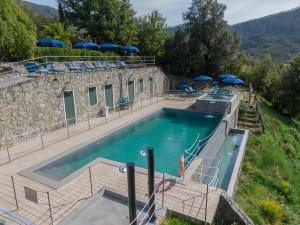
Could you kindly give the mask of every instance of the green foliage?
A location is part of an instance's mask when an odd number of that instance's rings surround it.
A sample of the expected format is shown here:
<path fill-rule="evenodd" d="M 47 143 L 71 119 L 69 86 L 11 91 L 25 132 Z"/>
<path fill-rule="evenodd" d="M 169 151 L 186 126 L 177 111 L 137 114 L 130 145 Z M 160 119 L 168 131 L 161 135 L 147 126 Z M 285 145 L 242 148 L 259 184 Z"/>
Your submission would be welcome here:
<path fill-rule="evenodd" d="M 300 20 L 300 7 L 294 10 L 272 15 L 270 16 L 245 22 L 232 26 L 232 29 L 239 33 L 241 37 L 241 50 L 247 51 L 249 55 L 255 58 L 259 58 L 266 54 L 271 54 L 276 62 L 287 62 L 289 58 L 296 54 L 300 51 L 300 28 L 299 24 Z"/>
<path fill-rule="evenodd" d="M 0 61 L 4 60 L 16 60 L 26 58 L 30 56 L 35 45 L 36 39 L 36 27 L 27 15 L 21 9 L 17 3 L 13 0 L 1 0 L 0 3 L 0 57 Z"/>
<path fill-rule="evenodd" d="M 203 72 L 209 74 L 213 74 L 218 73 L 226 60 L 231 59 L 237 51 L 239 47 L 239 39 L 237 35 L 230 30 L 224 18 L 224 13 L 226 9 L 225 5 L 219 3 L 215 0 L 193 0 L 192 5 L 184 15 L 185 26 L 189 38 L 188 41 L 190 51 L 191 71 L 196 73 Z"/>
<path fill-rule="evenodd" d="M 35 24 L 37 28 L 37 36 L 40 37 L 41 37 L 41 31 L 44 25 L 49 24 L 47 23 L 52 23 L 56 21 L 58 17 L 56 9 L 52 8 L 48 6 L 40 5 L 32 3 L 25 1 L 17 1 L 18 3 L 21 7 L 27 14 Z"/>
<path fill-rule="evenodd" d="M 189 54 L 188 45 L 186 41 L 186 36 L 183 30 L 182 29 L 178 29 L 175 33 L 175 35 L 167 39 L 165 46 L 166 51 L 165 56 L 165 62 L 172 71 L 168 71 L 176 74 L 180 74 L 182 75 L 188 72 L 189 72 L 190 67 Z"/>
<path fill-rule="evenodd" d="M 280 92 L 276 95 L 278 96 L 275 103 L 278 108 L 284 113 L 288 114 L 291 116 L 299 116 L 300 114 L 300 55 L 296 57 L 286 69 L 283 74 L 282 81 L 280 87 Z"/>
<path fill-rule="evenodd" d="M 164 218 L 161 222 L 161 225 L 197 225 L 194 223 L 190 222 L 183 219 L 178 218 L 174 217 L 168 217 Z"/>
<path fill-rule="evenodd" d="M 255 89 L 259 92 L 268 100 L 273 101 L 277 93 L 280 83 L 281 78 L 280 77 L 278 70 L 273 60 L 271 55 L 265 55 L 261 60 L 257 61 L 253 69 L 251 77 L 249 79 Z"/>
<path fill-rule="evenodd" d="M 64 13 L 67 19 L 76 26 L 80 29 L 86 29 L 90 37 L 99 43 L 108 42 L 112 42 L 122 44 L 136 44 L 137 42 L 136 35 L 137 37 L 137 20 L 135 17 L 136 12 L 134 10 L 129 0 L 96 0 L 98 1 L 90 0 L 60 0 Z"/>
<path fill-rule="evenodd" d="M 289 225 L 298 225 L 300 220 L 299 208 L 300 206 L 300 174 L 294 172 L 300 170 L 300 147 L 299 124 L 295 121 L 282 115 L 276 111 L 267 103 L 262 104 L 264 122 L 266 126 L 266 130 L 264 134 L 253 134 L 249 137 L 245 159 L 246 162 L 243 167 L 235 199 L 257 225 L 264 225 L 272 222 L 269 218 L 274 218 L 271 213 L 267 213 L 259 206 L 264 200 L 268 199 L 276 202 L 276 205 L 282 206 L 282 215 L 280 218 L 282 224 Z M 285 144 L 290 142 L 290 148 L 294 149 L 293 156 L 284 149 Z M 246 168 L 250 162 L 253 166 L 252 171 Z"/>
<path fill-rule="evenodd" d="M 163 56 L 164 52 L 164 47 L 165 41 L 167 37 L 166 24 L 166 20 L 156 9 L 149 14 L 139 19 L 139 33 L 138 31 L 139 46 L 141 49 L 143 54 L 146 55 L 156 56 L 159 59 Z"/>
<path fill-rule="evenodd" d="M 262 212 L 266 218 L 268 218 L 269 221 L 268 222 L 273 225 L 278 224 L 279 224 L 283 213 L 283 210 L 281 206 L 278 202 L 271 200 L 268 199 L 261 201 L 261 208 Z"/>
<path fill-rule="evenodd" d="M 35 58 L 45 56 L 112 56 L 116 55 L 116 54 L 108 52 L 106 53 L 97 51 L 82 49 L 63 48 L 54 48 L 40 47 L 36 47 L 34 50 L 34 56 Z"/>
<path fill-rule="evenodd" d="M 44 26 L 43 32 L 43 36 L 46 37 L 57 39 L 66 43 L 71 47 L 72 46 L 71 39 L 75 37 L 75 32 L 72 30 L 68 28 L 66 28 L 64 24 L 57 22 L 55 23 L 51 23 Z"/>

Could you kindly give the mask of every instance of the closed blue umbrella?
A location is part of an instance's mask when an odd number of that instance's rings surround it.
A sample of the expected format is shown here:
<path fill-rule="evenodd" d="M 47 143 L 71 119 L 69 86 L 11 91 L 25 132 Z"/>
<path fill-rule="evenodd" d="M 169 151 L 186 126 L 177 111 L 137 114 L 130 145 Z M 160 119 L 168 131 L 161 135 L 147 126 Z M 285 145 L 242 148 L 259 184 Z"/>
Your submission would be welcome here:
<path fill-rule="evenodd" d="M 130 53 L 136 53 L 140 52 L 140 49 L 136 47 L 131 45 L 126 45 L 128 46 L 125 46 L 121 49 L 124 51 Z"/>
<path fill-rule="evenodd" d="M 73 45 L 73 48 L 78 49 L 87 49 L 96 50 L 100 47 L 96 44 L 91 42 L 83 42 Z"/>
<path fill-rule="evenodd" d="M 63 42 L 55 39 L 47 38 L 43 38 L 45 39 L 41 39 L 37 42 L 37 46 L 44 47 L 58 47 L 65 48 L 68 46 Z"/>
<path fill-rule="evenodd" d="M 114 50 L 118 50 L 122 48 L 122 46 L 116 44 L 108 43 L 104 43 L 106 44 L 101 44 L 99 47 L 99 49 L 105 51 Z"/>
<path fill-rule="evenodd" d="M 210 82 L 214 80 L 210 77 L 205 75 L 201 75 L 196 77 L 192 80 L 197 81 L 199 81 Z"/>
<path fill-rule="evenodd" d="M 246 83 L 242 80 L 237 78 L 229 78 L 222 80 L 223 85 L 224 84 L 233 85 L 243 85 Z"/>
<path fill-rule="evenodd" d="M 219 76 L 219 78 L 224 79 L 228 79 L 229 78 L 234 79 L 238 78 L 237 77 L 231 74 L 223 74 Z"/>

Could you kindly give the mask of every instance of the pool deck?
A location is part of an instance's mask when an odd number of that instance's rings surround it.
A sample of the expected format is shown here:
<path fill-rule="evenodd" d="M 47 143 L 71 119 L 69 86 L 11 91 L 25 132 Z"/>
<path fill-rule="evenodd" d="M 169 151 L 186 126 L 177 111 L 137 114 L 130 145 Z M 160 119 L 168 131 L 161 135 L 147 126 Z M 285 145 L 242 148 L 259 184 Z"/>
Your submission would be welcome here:
<path fill-rule="evenodd" d="M 99 162 L 91 167 L 91 175 L 87 169 L 75 179 L 58 190 L 53 189 L 37 182 L 29 179 L 18 174 L 19 172 L 53 157 L 88 141 L 127 124 L 133 122 L 165 107 L 177 108 L 182 109 L 187 108 L 194 99 L 189 99 L 189 101 L 178 101 L 164 100 L 158 101 L 140 110 L 135 111 L 119 117 L 117 113 L 113 113 L 110 117 L 111 121 L 100 126 L 94 126 L 93 129 L 81 132 L 75 136 L 61 140 L 62 135 L 67 131 L 63 128 L 55 131 L 49 134 L 48 140 L 60 140 L 42 150 L 37 151 L 0 166 L 0 203 L 13 210 L 16 208 L 15 199 L 13 198 L 12 185 L 10 176 L 14 177 L 15 186 L 19 207 L 18 213 L 36 224 L 51 224 L 48 197 L 51 203 L 51 212 L 54 225 L 73 210 L 79 207 L 84 200 L 91 197 L 91 180 L 94 193 L 95 192 L 107 187 L 116 189 L 121 192 L 127 192 L 127 180 L 126 175 L 119 172 L 117 166 Z M 182 181 L 172 181 L 172 185 L 164 192 L 165 206 L 169 209 L 173 211 L 197 218 L 204 221 L 205 216 L 206 194 L 206 186 L 186 180 Z M 207 222 L 212 222 L 218 205 L 221 190 L 213 188 L 209 188 L 207 207 Z M 146 201 L 147 187 L 147 175 L 143 172 L 136 173 L 137 197 Z M 37 146 L 41 142 L 38 137 L 27 142 L 14 146 L 16 154 L 20 151 L 30 151 L 33 146 Z M 24 186 L 29 187 L 37 191 L 38 204 L 29 201 L 25 199 Z M 84 129 L 87 123 L 79 123 L 72 127 L 70 131 L 75 133 Z M 90 120 L 91 125 L 102 124 L 105 118 L 101 117 Z M 158 173 L 156 183 L 162 180 Z M 160 192 L 157 196 L 158 200 L 163 196 Z"/>

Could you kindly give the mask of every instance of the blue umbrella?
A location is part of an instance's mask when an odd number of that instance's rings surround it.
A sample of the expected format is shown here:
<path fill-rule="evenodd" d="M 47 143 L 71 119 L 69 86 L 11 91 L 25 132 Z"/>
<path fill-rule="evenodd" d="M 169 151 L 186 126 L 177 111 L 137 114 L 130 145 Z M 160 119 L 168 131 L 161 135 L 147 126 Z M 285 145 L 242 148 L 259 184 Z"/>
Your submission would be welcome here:
<path fill-rule="evenodd" d="M 210 77 L 205 75 L 201 75 L 196 77 L 192 80 L 196 81 L 200 81 L 209 82 L 214 80 Z"/>
<path fill-rule="evenodd" d="M 243 85 L 246 83 L 242 80 L 237 78 L 229 78 L 222 80 L 223 85 L 224 84 L 233 85 Z"/>
<path fill-rule="evenodd" d="M 221 74 L 219 77 L 219 78 L 224 79 L 228 79 L 229 78 L 234 79 L 238 78 L 237 77 L 231 74 Z"/>
<path fill-rule="evenodd" d="M 126 45 L 128 46 L 124 46 L 122 49 L 123 51 L 131 53 L 136 53 L 140 52 L 140 49 L 136 47 L 131 45 Z"/>
<path fill-rule="evenodd" d="M 96 50 L 100 47 L 96 44 L 91 42 L 83 42 L 73 45 L 73 48 L 80 49 L 87 49 Z"/>
<path fill-rule="evenodd" d="M 44 47 L 58 47 L 65 48 L 68 46 L 63 42 L 55 39 L 47 38 L 43 38 L 45 39 L 41 39 L 37 42 L 37 46 Z"/>
<path fill-rule="evenodd" d="M 106 44 L 101 44 L 99 47 L 99 49 L 104 51 L 113 50 L 118 50 L 122 48 L 120 45 L 109 43 L 104 43 Z"/>

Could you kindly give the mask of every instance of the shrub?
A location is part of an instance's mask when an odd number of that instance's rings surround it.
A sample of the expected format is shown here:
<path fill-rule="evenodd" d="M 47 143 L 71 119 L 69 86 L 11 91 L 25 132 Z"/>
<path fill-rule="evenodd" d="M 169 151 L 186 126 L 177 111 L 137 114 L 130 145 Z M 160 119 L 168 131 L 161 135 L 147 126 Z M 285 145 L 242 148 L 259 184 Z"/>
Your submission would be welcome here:
<path fill-rule="evenodd" d="M 82 49 L 62 48 L 56 48 L 40 47 L 36 47 L 34 50 L 34 56 L 35 58 L 45 56 L 115 56 L 118 54 L 111 52 L 102 52 L 91 50 Z"/>
<path fill-rule="evenodd" d="M 283 214 L 283 210 L 281 204 L 273 200 L 266 199 L 266 200 L 261 201 L 261 209 L 263 214 L 266 218 L 270 224 L 274 224 L 274 225 L 279 223 Z"/>
<path fill-rule="evenodd" d="M 243 166 L 243 170 L 247 173 L 248 173 L 252 172 L 254 167 L 252 162 L 245 162 Z"/>
<path fill-rule="evenodd" d="M 5 60 L 17 60 L 29 57 L 31 56 L 34 45 L 35 47 L 36 37 L 36 28 L 34 24 L 28 16 L 21 9 L 15 0 L 1 0 L 0 3 L 0 61 Z"/>

